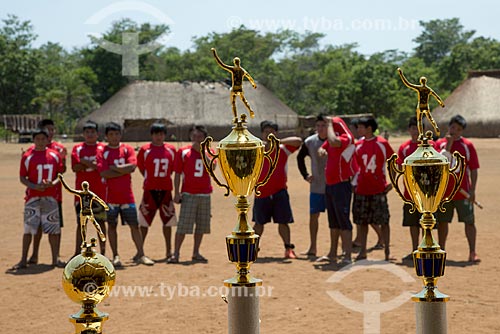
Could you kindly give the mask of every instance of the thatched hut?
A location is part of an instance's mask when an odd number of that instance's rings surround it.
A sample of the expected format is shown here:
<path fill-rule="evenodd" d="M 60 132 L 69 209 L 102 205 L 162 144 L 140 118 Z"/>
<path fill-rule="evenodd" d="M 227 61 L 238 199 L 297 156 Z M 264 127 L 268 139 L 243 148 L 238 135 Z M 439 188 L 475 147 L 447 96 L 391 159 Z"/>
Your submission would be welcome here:
<path fill-rule="evenodd" d="M 220 82 L 164 82 L 136 81 L 121 89 L 98 109 L 79 121 L 76 130 L 76 134 L 80 132 L 85 122 L 90 119 L 99 124 L 99 132 L 103 135 L 105 123 L 112 121 L 122 124 L 124 131 L 123 141 L 146 141 L 150 139 L 149 126 L 157 120 L 167 124 L 168 134 L 172 139 L 188 141 L 188 129 L 194 124 L 205 125 L 215 140 L 220 140 L 228 134 L 231 128 L 232 112 L 228 85 Z M 260 134 L 259 123 L 265 119 L 272 120 L 278 123 L 281 133 L 294 133 L 298 123 L 298 115 L 287 106 L 265 87 L 259 84 L 256 90 L 246 83 L 244 88 L 246 97 L 255 112 L 255 119 L 248 119 L 248 128 L 256 135 Z M 237 98 L 238 113 L 247 112 L 242 102 Z"/>
<path fill-rule="evenodd" d="M 432 113 L 441 130 L 442 134 L 447 132 L 449 120 L 455 115 L 460 114 L 467 120 L 467 127 L 464 132 L 464 136 L 471 137 L 500 137 L 500 115 L 499 111 L 500 101 L 500 70 L 491 70 L 489 71 L 470 71 L 466 80 L 459 85 L 445 101 L 445 108 L 437 107 Z"/>

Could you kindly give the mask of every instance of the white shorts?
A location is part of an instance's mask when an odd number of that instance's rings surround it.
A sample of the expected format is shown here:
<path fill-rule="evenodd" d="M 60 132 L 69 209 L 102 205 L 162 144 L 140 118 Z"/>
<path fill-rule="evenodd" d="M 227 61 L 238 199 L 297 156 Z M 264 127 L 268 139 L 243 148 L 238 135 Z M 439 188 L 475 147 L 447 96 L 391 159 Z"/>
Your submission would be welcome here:
<path fill-rule="evenodd" d="M 34 197 L 25 203 L 24 212 L 24 233 L 35 235 L 41 225 L 43 233 L 50 234 L 60 234 L 61 232 L 58 202 L 52 197 Z"/>

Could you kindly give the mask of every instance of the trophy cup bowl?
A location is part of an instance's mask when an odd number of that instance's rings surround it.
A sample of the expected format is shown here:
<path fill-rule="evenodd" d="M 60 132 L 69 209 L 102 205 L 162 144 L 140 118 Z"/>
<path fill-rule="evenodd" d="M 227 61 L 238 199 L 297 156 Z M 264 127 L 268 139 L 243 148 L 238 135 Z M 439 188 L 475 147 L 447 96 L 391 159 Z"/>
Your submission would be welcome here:
<path fill-rule="evenodd" d="M 236 285 L 253 286 L 262 281 L 249 277 L 249 265 L 257 259 L 259 237 L 248 223 L 247 214 L 250 206 L 247 197 L 255 191 L 258 195 L 258 187 L 265 184 L 269 179 L 276 166 L 279 155 L 279 142 L 273 135 L 269 135 L 270 148 L 266 152 L 264 143 L 248 131 L 246 124 L 246 115 L 242 114 L 239 119 L 234 119 L 234 125 L 230 134 L 220 141 L 217 147 L 219 153 L 215 154 L 210 150 L 210 145 L 213 139 L 208 136 L 201 144 L 202 159 L 207 171 L 218 185 L 226 189 L 225 197 L 231 193 L 237 198 L 236 207 L 239 215 L 237 223 L 231 234 L 226 237 L 226 243 L 229 260 L 237 264 L 238 275 L 233 278 L 225 281 L 226 285 L 231 286 Z M 226 184 L 219 181 L 214 172 L 216 159 L 219 160 L 220 168 Z M 266 177 L 258 182 L 265 159 L 268 159 L 270 167 Z M 273 158 L 271 155 L 273 151 L 277 151 Z"/>

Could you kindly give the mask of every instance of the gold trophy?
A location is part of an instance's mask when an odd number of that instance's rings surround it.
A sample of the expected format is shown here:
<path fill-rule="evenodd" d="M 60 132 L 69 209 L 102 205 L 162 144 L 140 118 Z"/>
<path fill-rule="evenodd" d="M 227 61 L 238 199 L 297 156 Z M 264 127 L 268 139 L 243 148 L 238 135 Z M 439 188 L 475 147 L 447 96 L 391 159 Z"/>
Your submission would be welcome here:
<path fill-rule="evenodd" d="M 446 315 L 444 302 L 448 301 L 449 297 L 438 290 L 436 285 L 438 278 L 444 275 L 446 254 L 432 236 L 432 229 L 437 222 L 433 214 L 438 210 L 445 211 L 443 205 L 451 200 L 459 189 L 464 176 L 465 166 L 465 159 L 457 152 L 453 153 L 456 163 L 450 170 L 450 163 L 445 156 L 437 152 L 429 142 L 432 138 L 432 131 L 427 131 L 424 137 L 422 125 L 419 129 L 419 143 L 416 151 L 405 159 L 401 169 L 396 164 L 398 157 L 395 153 L 387 162 L 390 178 L 394 188 L 405 203 L 411 205 L 411 214 L 417 210 L 422 214 L 420 224 L 423 230 L 423 238 L 417 250 L 413 252 L 413 261 L 417 276 L 422 277 L 425 285 L 422 291 L 413 296 L 412 300 L 418 302 L 417 309 L 417 333 L 431 333 L 435 334 L 446 333 Z M 399 188 L 398 181 L 403 176 L 404 184 L 410 195 L 411 199 L 406 199 Z M 445 194 L 450 176 L 454 181 L 454 185 L 450 194 L 445 198 Z M 401 76 L 403 71 L 398 69 Z"/>
<path fill-rule="evenodd" d="M 65 182 L 62 175 L 57 175 L 62 184 L 70 193 L 74 194 L 80 198 L 81 210 L 80 219 L 83 242 L 81 247 L 82 252 L 70 260 L 63 271 L 62 284 L 64 290 L 68 297 L 75 302 L 81 305 L 81 309 L 76 313 L 70 316 L 70 321 L 75 325 L 75 334 L 102 334 L 102 323 L 109 318 L 108 314 L 100 311 L 96 308 L 97 304 L 106 298 L 114 285 L 116 276 L 114 267 L 110 261 L 104 256 L 98 253 L 93 249 L 96 245 L 96 239 L 92 238 L 90 244 L 86 242 L 86 236 L 87 222 L 90 221 L 94 224 L 102 241 L 105 238 L 98 223 L 95 221 L 92 210 L 92 201 L 95 200 L 102 204 L 107 210 L 107 205 L 99 197 L 89 190 L 89 185 L 87 181 L 82 182 L 82 190 L 71 189 Z"/>
<path fill-rule="evenodd" d="M 225 286 L 230 288 L 228 296 L 229 312 L 229 333 L 259 333 L 258 296 L 255 290 L 257 286 L 262 285 L 262 280 L 251 277 L 249 269 L 251 264 L 257 259 L 259 240 L 258 236 L 248 222 L 247 213 L 250 207 L 247 197 L 254 191 L 258 194 L 258 187 L 266 184 L 275 169 L 279 154 L 279 142 L 274 135 L 269 135 L 270 148 L 266 152 L 264 143 L 249 132 L 246 126 L 246 115 L 242 114 L 238 117 L 232 100 L 233 109 L 233 128 L 229 135 L 220 141 L 217 147 L 218 154 L 211 153 L 210 146 L 214 138 L 208 137 L 201 144 L 203 162 L 206 169 L 218 186 L 226 189 L 226 197 L 231 192 L 237 198 L 236 207 L 238 214 L 238 221 L 231 234 L 226 237 L 226 243 L 229 260 L 237 265 L 237 275 L 224 281 Z M 257 182 L 261 173 L 264 159 L 268 159 L 270 167 L 267 175 L 262 181 Z M 216 158 L 220 161 L 220 169 L 227 184 L 219 181 L 214 172 Z M 275 150 L 274 159 L 271 155 Z M 218 59 L 213 48 L 214 56 Z"/>

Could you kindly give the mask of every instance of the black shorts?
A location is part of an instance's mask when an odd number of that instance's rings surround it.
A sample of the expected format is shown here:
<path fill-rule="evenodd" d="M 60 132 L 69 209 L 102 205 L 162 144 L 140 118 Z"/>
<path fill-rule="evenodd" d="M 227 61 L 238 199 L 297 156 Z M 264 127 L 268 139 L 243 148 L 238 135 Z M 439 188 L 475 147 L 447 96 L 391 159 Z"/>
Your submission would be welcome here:
<path fill-rule="evenodd" d="M 253 221 L 257 224 L 265 224 L 271 221 L 271 218 L 275 223 L 282 224 L 288 224 L 293 223 L 293 216 L 288 193 L 286 189 L 283 189 L 272 195 L 264 198 L 255 198 L 253 209 Z"/>
<path fill-rule="evenodd" d="M 332 185 L 326 185 L 325 191 L 327 212 L 328 216 L 329 228 L 333 229 L 348 230 L 352 230 L 352 225 L 349 218 L 352 193 L 352 188 L 350 182 L 346 181 Z"/>

